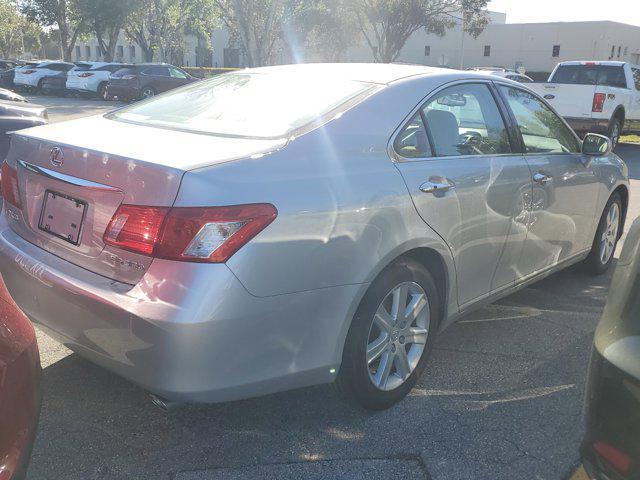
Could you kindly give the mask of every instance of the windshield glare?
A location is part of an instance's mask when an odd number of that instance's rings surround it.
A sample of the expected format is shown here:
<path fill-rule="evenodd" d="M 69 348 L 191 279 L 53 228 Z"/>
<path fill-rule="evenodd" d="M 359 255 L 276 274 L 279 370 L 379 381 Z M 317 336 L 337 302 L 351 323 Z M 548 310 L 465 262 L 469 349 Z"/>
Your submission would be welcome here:
<path fill-rule="evenodd" d="M 166 95 L 122 109 L 111 114 L 109 118 L 152 126 L 166 127 L 211 134 L 268 138 L 281 137 L 292 131 L 308 124 L 357 96 L 374 88 L 372 84 L 354 81 L 317 78 L 287 74 L 233 73 L 218 76 L 212 79 L 196 83 Z"/>

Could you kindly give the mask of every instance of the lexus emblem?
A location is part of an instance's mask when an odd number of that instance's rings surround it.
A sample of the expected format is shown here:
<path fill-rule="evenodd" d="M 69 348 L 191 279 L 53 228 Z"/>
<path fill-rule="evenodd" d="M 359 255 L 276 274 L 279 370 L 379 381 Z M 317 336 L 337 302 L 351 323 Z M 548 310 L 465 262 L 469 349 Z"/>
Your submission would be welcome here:
<path fill-rule="evenodd" d="M 64 155 L 62 150 L 58 147 L 53 147 L 50 151 L 50 162 L 53 166 L 58 167 L 62 165 L 64 161 Z"/>

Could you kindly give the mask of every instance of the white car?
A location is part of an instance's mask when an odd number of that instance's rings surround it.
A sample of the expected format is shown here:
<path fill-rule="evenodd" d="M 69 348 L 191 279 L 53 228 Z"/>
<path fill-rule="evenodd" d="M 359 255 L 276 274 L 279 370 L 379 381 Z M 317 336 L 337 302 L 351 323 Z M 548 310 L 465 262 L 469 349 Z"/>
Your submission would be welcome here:
<path fill-rule="evenodd" d="M 55 61 L 47 60 L 41 62 L 34 66 L 24 66 L 15 69 L 14 84 L 18 87 L 24 87 L 40 89 L 42 86 L 42 82 L 45 77 L 58 75 L 62 72 L 67 72 L 76 66 L 75 64 L 61 61 Z"/>
<path fill-rule="evenodd" d="M 476 67 L 471 69 L 471 70 L 479 73 L 483 73 L 504 78 L 522 83 L 534 83 L 534 80 L 528 76 L 522 73 L 519 73 L 515 71 L 502 68 L 486 67 Z"/>
<path fill-rule="evenodd" d="M 610 137 L 615 147 L 622 134 L 640 132 L 640 66 L 618 61 L 572 61 L 559 63 L 546 83 L 534 84 L 529 86 L 547 100 L 567 121 L 577 133 L 584 134 L 589 132 L 602 133 Z"/>
<path fill-rule="evenodd" d="M 102 99 L 107 100 L 107 91 L 106 87 L 111 74 L 122 68 L 126 67 L 126 64 L 120 63 L 103 63 L 96 63 L 89 69 L 84 68 L 72 69 L 67 74 L 66 88 L 77 92 L 97 94 Z"/>

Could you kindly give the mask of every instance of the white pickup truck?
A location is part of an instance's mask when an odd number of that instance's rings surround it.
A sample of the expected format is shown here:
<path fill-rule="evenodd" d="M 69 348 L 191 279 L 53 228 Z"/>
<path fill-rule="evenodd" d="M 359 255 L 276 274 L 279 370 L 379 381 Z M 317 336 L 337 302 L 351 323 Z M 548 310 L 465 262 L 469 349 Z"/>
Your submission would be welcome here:
<path fill-rule="evenodd" d="M 615 145 L 622 134 L 640 132 L 640 66 L 623 62 L 605 61 L 574 61 L 558 63 L 547 83 L 530 84 L 528 86 L 542 96 L 562 115 L 578 134 L 601 133 L 610 137 Z"/>

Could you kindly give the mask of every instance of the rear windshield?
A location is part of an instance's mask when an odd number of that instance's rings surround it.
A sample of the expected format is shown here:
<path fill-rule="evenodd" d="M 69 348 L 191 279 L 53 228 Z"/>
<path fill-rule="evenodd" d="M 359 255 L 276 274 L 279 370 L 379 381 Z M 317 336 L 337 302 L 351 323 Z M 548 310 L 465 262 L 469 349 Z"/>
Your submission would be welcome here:
<path fill-rule="evenodd" d="M 288 74 L 265 74 L 253 73 L 229 73 L 187 86 L 174 92 L 110 113 L 109 118 L 152 126 L 165 127 L 202 133 L 237 136 L 265 138 L 283 137 L 290 132 L 304 126 L 334 110 L 350 100 L 375 88 L 372 84 L 346 80 L 337 80 Z"/>
<path fill-rule="evenodd" d="M 624 69 L 622 66 L 600 65 L 560 65 L 554 75 L 550 80 L 551 83 L 589 85 L 599 85 L 624 88 L 627 88 Z"/>

